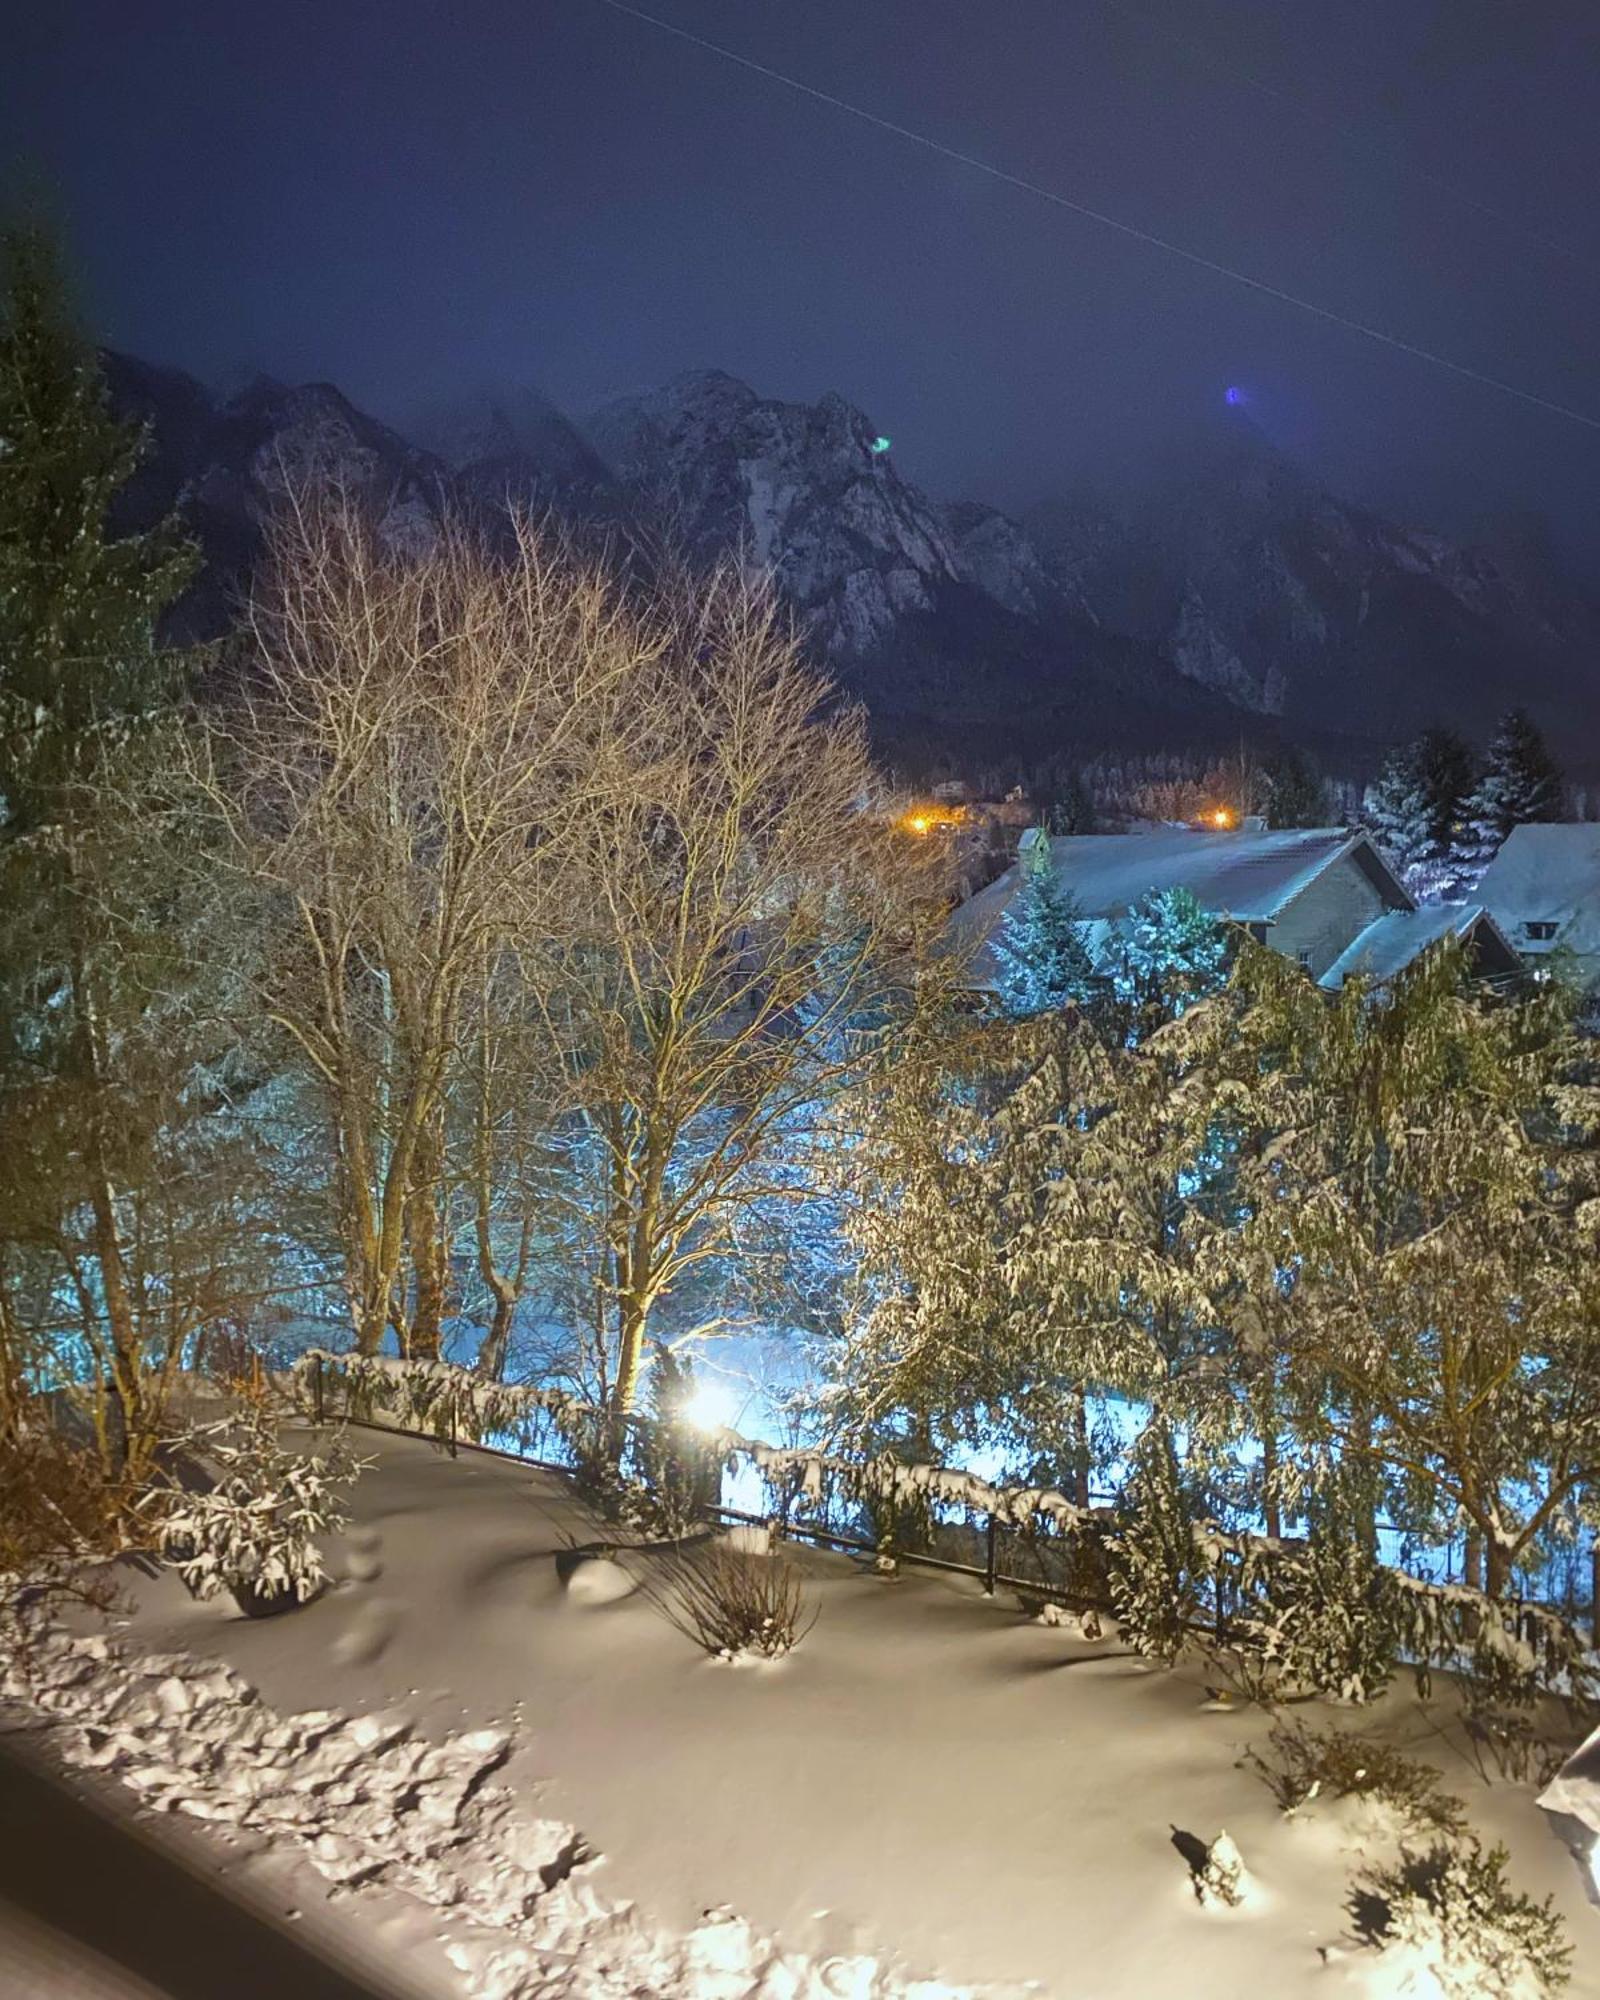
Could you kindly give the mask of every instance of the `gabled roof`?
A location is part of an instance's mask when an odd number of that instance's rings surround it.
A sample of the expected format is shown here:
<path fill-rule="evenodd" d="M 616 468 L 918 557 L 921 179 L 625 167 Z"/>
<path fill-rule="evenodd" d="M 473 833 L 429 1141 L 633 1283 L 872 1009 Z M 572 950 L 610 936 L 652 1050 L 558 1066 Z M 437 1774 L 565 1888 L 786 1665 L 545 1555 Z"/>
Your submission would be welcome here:
<path fill-rule="evenodd" d="M 1515 973 L 1519 965 L 1517 953 L 1492 915 L 1480 905 L 1442 904 L 1386 913 L 1369 924 L 1322 975 L 1318 983 L 1328 990 L 1337 990 L 1347 978 L 1360 974 L 1382 985 L 1415 961 L 1430 945 L 1451 934 L 1463 940 L 1473 955 L 1478 969 L 1491 976 Z"/>
<path fill-rule="evenodd" d="M 1048 865 L 1086 919 L 1123 919 L 1147 892 L 1184 887 L 1209 913 L 1245 924 L 1269 924 L 1326 869 L 1348 856 L 1364 871 L 1392 910 L 1410 911 L 1415 905 L 1366 834 L 1341 828 L 1213 831 L 1181 827 L 1134 834 L 1051 837 Z M 1022 879 L 1015 866 L 955 911 L 950 928 L 957 941 L 979 945 L 979 981 L 992 974 L 982 947 L 993 934 Z"/>
<path fill-rule="evenodd" d="M 1525 824 L 1512 829 L 1480 881 L 1477 895 L 1520 950 L 1551 950 L 1556 942 L 1581 953 L 1600 953 L 1600 825 L 1588 823 Z M 1524 926 L 1531 922 L 1558 926 L 1556 939 L 1529 941 Z"/>

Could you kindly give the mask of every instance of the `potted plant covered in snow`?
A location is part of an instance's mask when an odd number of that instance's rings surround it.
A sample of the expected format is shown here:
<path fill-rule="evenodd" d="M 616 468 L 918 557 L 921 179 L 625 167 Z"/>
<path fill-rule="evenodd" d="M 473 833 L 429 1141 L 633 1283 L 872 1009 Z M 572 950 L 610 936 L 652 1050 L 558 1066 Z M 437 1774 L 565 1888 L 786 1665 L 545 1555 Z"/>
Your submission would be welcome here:
<path fill-rule="evenodd" d="M 216 1474 L 202 1490 L 166 1489 L 159 1500 L 158 1545 L 195 1597 L 205 1599 L 227 1590 L 246 1616 L 264 1617 L 306 1602 L 326 1580 L 320 1539 L 343 1529 L 348 1518 L 342 1495 L 370 1461 L 357 1459 L 342 1431 L 319 1453 L 285 1450 L 264 1397 L 245 1400 L 223 1420 L 197 1428 L 186 1441 L 189 1457 Z"/>

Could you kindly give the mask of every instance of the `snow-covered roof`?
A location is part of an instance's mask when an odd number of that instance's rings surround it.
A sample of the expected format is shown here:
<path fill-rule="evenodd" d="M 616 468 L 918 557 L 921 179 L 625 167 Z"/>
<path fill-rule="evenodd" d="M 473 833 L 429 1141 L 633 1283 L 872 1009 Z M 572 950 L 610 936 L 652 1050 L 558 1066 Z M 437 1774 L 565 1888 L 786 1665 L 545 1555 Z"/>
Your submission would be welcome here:
<path fill-rule="evenodd" d="M 1134 834 L 1049 837 L 1049 866 L 1086 919 L 1116 920 L 1125 916 L 1148 892 L 1185 888 L 1207 912 L 1242 923 L 1270 923 L 1330 866 L 1350 854 L 1392 907 L 1405 912 L 1413 902 L 1366 835 L 1341 828 L 1261 830 L 1247 826 L 1229 831 L 1175 827 Z M 958 942 L 979 945 L 977 972 L 980 983 L 991 974 L 984 945 L 992 937 L 1022 878 L 1015 866 L 960 907 L 952 917 L 952 935 Z"/>
<path fill-rule="evenodd" d="M 1486 972 L 1512 972 L 1517 966 L 1516 952 L 1490 914 L 1480 905 L 1447 903 L 1407 910 L 1389 911 L 1369 924 L 1321 976 L 1320 985 L 1336 991 L 1347 978 L 1359 974 L 1381 984 L 1393 978 L 1433 943 L 1452 934 L 1475 949 Z"/>
<path fill-rule="evenodd" d="M 1586 823 L 1524 824 L 1512 829 L 1482 878 L 1477 894 L 1519 951 L 1536 953 L 1562 947 L 1584 955 L 1600 954 L 1600 825 Z M 1528 924 L 1557 927 L 1549 937 L 1528 936 Z"/>

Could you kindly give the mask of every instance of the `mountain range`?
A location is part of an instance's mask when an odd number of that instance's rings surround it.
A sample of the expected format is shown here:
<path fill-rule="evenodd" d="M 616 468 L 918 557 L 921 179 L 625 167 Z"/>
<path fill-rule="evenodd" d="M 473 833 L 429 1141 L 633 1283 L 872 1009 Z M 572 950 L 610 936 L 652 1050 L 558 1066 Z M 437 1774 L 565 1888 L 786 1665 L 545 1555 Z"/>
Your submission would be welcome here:
<path fill-rule="evenodd" d="M 665 531 L 693 561 L 739 551 L 765 566 L 839 679 L 866 702 L 879 741 L 911 773 L 1028 768 L 1057 755 L 1300 740 L 1336 767 L 1359 773 L 1384 745 L 1440 719 L 1480 737 L 1511 701 L 1531 706 L 1573 766 L 1600 764 L 1600 605 L 1565 577 L 1536 530 L 1505 535 L 1496 546 L 1464 547 L 1347 503 L 1274 448 L 1244 413 L 1227 409 L 1151 474 L 1142 499 L 1118 514 L 1068 498 L 1017 519 L 977 502 L 940 503 L 899 474 L 890 441 L 840 395 L 809 404 L 771 400 L 725 372 L 703 371 L 599 410 L 581 425 L 536 394 L 446 400 L 405 438 L 323 383 L 291 387 L 265 378 L 224 399 L 184 374 L 116 354 L 105 357 L 113 404 L 149 425 L 151 446 L 124 504 L 131 523 L 176 507 L 201 542 L 207 564 L 182 617 L 190 635 L 221 630 L 247 583 L 265 519 L 293 483 L 333 475 L 363 500 L 398 547 L 424 547 L 445 508 L 525 502 L 563 517 L 579 532 Z"/>

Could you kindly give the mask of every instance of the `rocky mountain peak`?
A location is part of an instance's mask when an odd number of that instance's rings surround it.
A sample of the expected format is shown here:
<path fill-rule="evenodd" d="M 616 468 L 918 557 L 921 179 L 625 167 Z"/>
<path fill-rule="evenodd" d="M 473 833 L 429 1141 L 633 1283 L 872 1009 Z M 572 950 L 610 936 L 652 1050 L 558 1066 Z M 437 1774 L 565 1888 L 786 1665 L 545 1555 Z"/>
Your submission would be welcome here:
<path fill-rule="evenodd" d="M 956 554 L 937 508 L 901 477 L 864 413 L 833 392 L 811 405 L 760 398 L 747 384 L 717 370 L 680 377 L 658 392 L 609 406 L 590 421 L 590 435 L 618 477 L 669 520 L 695 556 L 716 557 L 737 549 L 770 572 L 826 651 L 835 658 L 864 656 L 890 637 L 901 615 L 933 608 L 937 586 L 959 576 Z"/>

